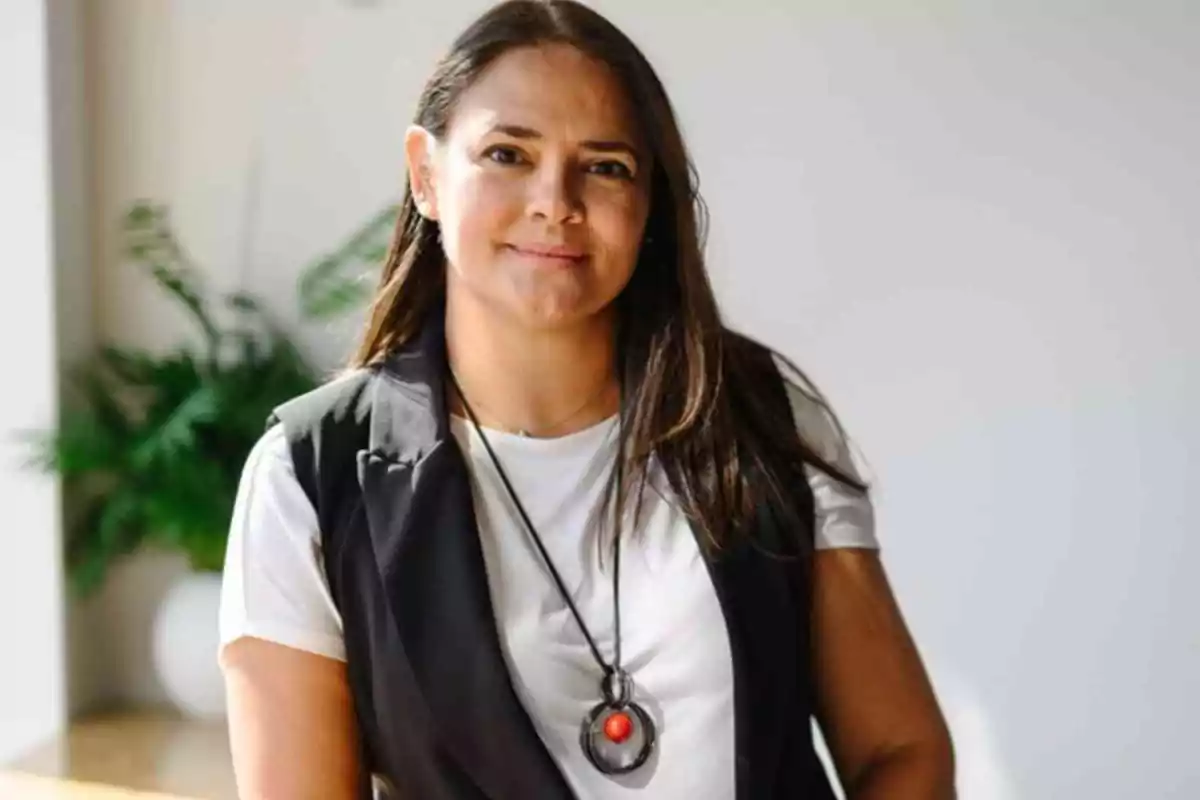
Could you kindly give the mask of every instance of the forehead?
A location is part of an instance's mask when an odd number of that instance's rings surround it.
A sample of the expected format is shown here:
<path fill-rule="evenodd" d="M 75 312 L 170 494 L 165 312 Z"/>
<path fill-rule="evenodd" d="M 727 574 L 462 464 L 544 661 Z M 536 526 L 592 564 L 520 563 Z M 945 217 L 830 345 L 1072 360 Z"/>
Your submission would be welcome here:
<path fill-rule="evenodd" d="M 636 141 L 637 126 L 628 97 L 611 68 L 570 45 L 550 44 L 514 49 L 497 58 L 458 99 L 451 122 L 451 134 L 480 135 L 498 123 L 522 125 L 536 129 L 548 138 L 562 138 L 580 141 L 594 139 L 623 138 Z"/>

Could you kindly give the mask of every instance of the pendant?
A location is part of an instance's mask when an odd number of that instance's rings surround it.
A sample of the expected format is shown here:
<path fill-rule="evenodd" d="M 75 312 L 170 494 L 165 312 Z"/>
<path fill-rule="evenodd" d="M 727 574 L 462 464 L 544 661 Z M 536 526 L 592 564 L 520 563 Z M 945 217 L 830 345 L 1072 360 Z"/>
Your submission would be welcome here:
<path fill-rule="evenodd" d="M 652 719 L 643 708 L 631 700 L 633 682 L 623 670 L 614 670 L 601 681 L 603 701 L 590 710 L 583 722 L 581 730 L 581 746 L 587 758 L 600 772 L 612 775 L 629 773 L 643 765 L 652 753 L 655 743 L 655 727 Z"/>

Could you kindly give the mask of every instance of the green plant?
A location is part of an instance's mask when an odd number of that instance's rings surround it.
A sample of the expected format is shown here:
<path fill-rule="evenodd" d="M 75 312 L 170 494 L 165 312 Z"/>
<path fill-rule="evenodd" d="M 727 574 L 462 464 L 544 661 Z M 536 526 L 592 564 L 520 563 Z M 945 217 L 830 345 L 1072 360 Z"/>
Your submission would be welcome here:
<path fill-rule="evenodd" d="M 124 218 L 125 254 L 186 310 L 200 332 L 198 342 L 182 345 L 160 355 L 133 348 L 106 346 L 72 372 L 71 388 L 78 390 L 77 400 L 66 404 L 57 431 L 34 434 L 32 466 L 60 474 L 69 500 L 65 542 L 67 568 L 72 588 L 82 595 L 99 586 L 113 560 L 149 543 L 184 552 L 195 570 L 219 570 L 223 564 L 229 522 L 241 470 L 273 407 L 317 385 L 322 376 L 258 301 L 249 294 L 231 294 L 212 303 L 202 291 L 195 272 L 171 230 L 165 208 L 140 202 Z M 350 312 L 361 305 L 368 290 L 361 279 L 364 266 L 379 263 L 395 208 L 380 212 L 343 245 L 302 272 L 297 287 L 302 320 L 322 320 Z"/>

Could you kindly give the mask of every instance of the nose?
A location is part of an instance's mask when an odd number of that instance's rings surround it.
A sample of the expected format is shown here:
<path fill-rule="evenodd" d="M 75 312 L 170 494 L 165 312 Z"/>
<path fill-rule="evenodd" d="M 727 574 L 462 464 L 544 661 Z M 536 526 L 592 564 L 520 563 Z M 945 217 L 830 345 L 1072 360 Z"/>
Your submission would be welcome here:
<path fill-rule="evenodd" d="M 529 194 L 529 212 L 532 217 L 551 224 L 562 225 L 581 222 L 584 216 L 584 209 L 578 176 L 565 166 L 545 164 L 534 176 Z"/>

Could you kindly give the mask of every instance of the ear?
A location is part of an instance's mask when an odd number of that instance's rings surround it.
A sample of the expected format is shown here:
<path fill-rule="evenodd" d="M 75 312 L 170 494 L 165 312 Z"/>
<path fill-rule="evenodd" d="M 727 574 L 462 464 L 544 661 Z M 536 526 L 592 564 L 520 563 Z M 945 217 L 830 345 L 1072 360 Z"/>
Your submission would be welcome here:
<path fill-rule="evenodd" d="M 433 134 L 421 126 L 413 125 L 406 130 L 404 145 L 411 192 L 419 213 L 426 218 L 433 220 L 438 218 L 436 190 L 434 171 L 437 141 Z"/>

